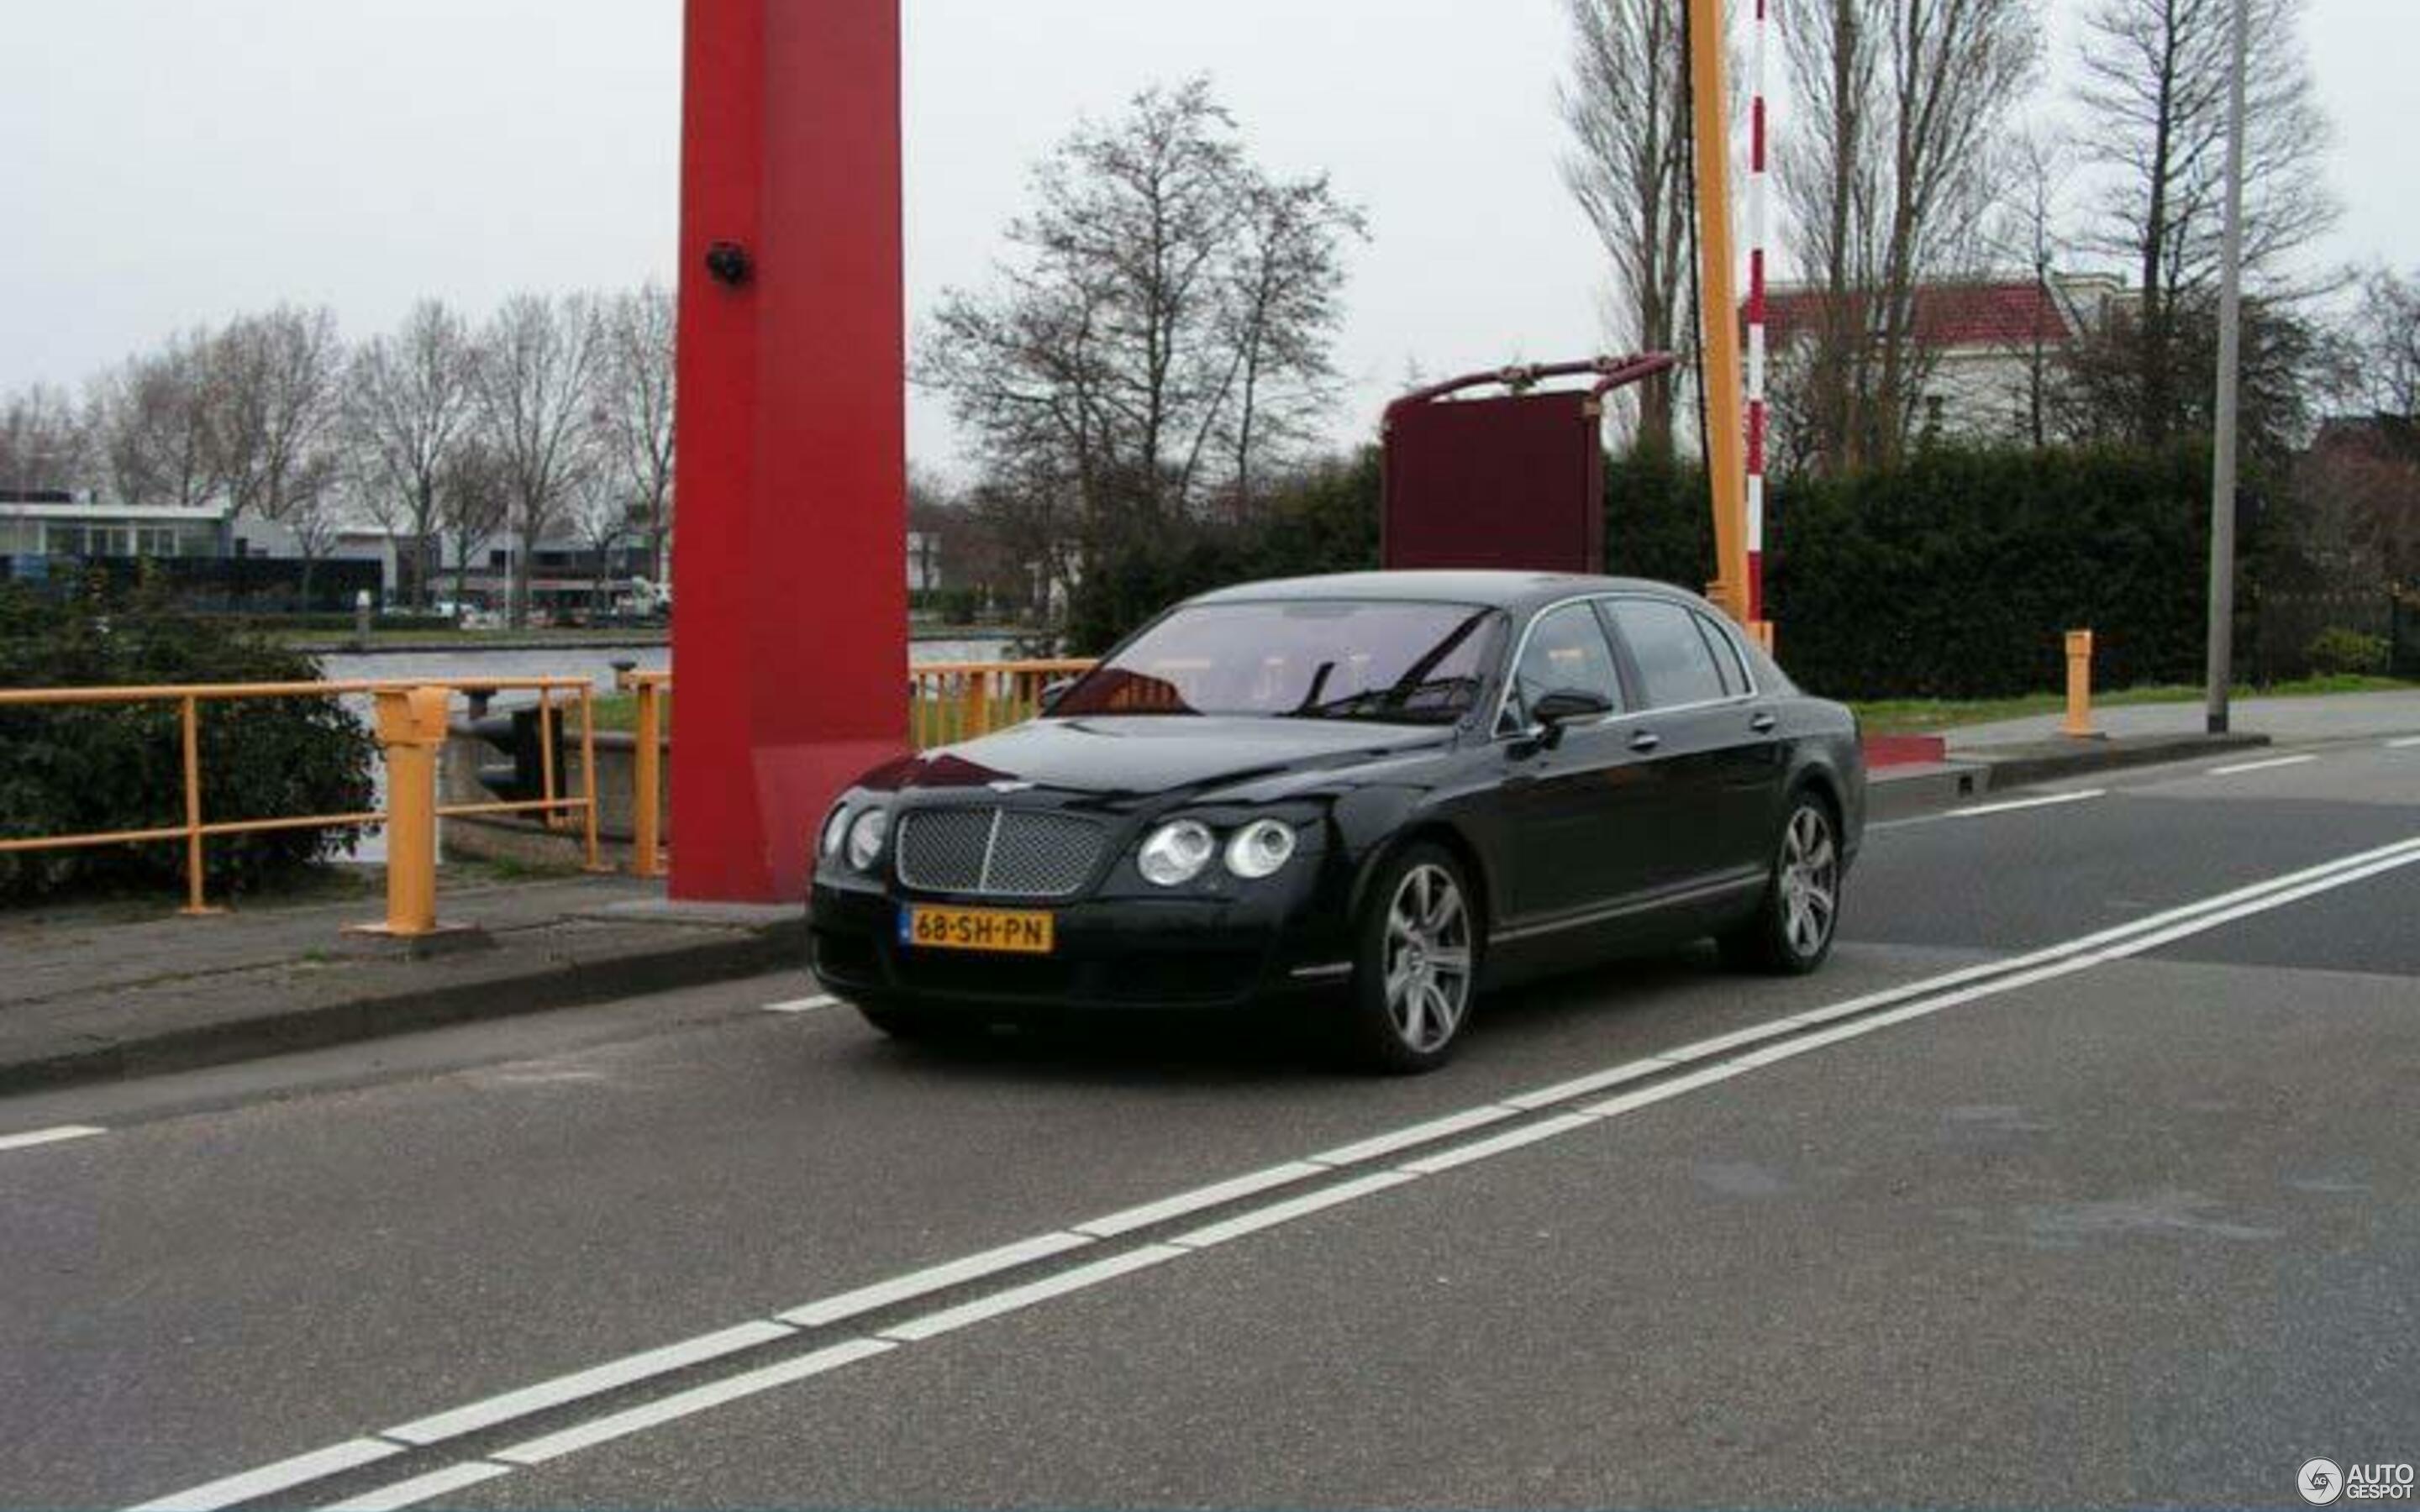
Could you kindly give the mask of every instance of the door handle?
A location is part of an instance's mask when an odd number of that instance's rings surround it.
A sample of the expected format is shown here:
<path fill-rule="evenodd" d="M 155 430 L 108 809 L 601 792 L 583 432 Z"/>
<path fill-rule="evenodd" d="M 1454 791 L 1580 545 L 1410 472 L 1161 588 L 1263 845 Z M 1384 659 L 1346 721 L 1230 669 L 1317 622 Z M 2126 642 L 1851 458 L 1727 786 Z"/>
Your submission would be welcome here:
<path fill-rule="evenodd" d="M 1662 742 L 1660 736 L 1643 730 L 1633 734 L 1628 744 L 1632 751 L 1643 754 L 1651 752 L 1659 748 Z"/>
<path fill-rule="evenodd" d="M 1761 734 L 1773 733 L 1777 727 L 1777 717 L 1770 711 L 1761 711 L 1752 717 L 1750 724 L 1752 731 Z"/>

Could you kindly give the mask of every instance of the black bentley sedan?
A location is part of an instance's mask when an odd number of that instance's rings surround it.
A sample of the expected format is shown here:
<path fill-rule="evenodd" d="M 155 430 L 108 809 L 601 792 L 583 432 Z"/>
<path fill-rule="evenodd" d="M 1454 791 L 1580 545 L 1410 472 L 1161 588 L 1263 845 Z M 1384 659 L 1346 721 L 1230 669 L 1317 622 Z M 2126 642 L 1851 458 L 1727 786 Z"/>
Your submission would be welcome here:
<path fill-rule="evenodd" d="M 843 795 L 821 828 L 810 907 L 813 966 L 823 984 L 893 1035 L 1067 1010 L 1233 1009 L 1300 994 L 1308 1010 L 1333 1012 L 1359 1056 L 1384 1070 L 1426 1071 L 1450 1055 L 1485 989 L 1710 935 L 1743 967 L 1802 974 L 1825 960 L 1864 820 L 1865 775 L 1854 718 L 1842 705 L 1803 695 L 1763 652 L 1697 595 L 1646 581 L 1527 573 L 1431 572 L 1346 575 L 1242 585 L 1186 601 L 1147 625 L 1022 726 L 878 767 Z"/>

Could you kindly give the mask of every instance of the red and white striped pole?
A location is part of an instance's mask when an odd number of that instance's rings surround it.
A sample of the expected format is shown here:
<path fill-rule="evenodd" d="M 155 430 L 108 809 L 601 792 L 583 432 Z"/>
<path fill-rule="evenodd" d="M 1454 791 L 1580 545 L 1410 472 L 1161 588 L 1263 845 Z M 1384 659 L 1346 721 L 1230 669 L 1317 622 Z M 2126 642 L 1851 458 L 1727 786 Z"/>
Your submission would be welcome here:
<path fill-rule="evenodd" d="M 1763 559 L 1765 529 L 1765 459 L 1767 432 L 1766 360 L 1766 285 L 1769 182 L 1768 168 L 1769 122 L 1766 69 L 1770 0 L 1755 0 L 1751 65 L 1751 144 L 1746 202 L 1749 264 L 1746 311 L 1745 404 L 1745 494 L 1748 618 L 1752 627 L 1764 624 Z"/>

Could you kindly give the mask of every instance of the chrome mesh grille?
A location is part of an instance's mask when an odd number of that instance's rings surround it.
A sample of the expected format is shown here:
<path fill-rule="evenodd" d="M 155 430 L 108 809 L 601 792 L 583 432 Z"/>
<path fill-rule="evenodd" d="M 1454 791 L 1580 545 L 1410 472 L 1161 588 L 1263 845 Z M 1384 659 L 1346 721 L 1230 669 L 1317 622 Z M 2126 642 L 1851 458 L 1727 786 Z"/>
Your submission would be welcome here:
<path fill-rule="evenodd" d="M 1061 898 L 1076 894 L 1097 869 L 1106 842 L 1105 831 L 1095 821 L 1067 814 L 984 808 L 913 810 L 902 818 L 898 852 L 898 873 L 903 884 L 919 890 L 1020 898 Z"/>

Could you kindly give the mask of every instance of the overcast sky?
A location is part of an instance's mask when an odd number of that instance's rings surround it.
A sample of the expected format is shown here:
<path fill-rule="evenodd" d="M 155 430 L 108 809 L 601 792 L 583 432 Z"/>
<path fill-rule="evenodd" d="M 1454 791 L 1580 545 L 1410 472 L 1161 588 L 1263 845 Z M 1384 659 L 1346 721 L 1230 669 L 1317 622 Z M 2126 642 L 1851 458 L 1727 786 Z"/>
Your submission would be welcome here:
<path fill-rule="evenodd" d="M 37 379 L 73 383 L 168 332 L 285 300 L 332 304 L 353 334 L 386 327 L 422 293 L 482 312 L 511 290 L 615 286 L 672 274 L 677 193 L 679 0 L 0 0 L 9 81 L 0 91 L 0 390 Z M 1023 194 L 1026 169 L 1083 114 L 1111 115 L 1143 85 L 1207 72 L 1269 167 L 1293 173 L 1323 168 L 1369 212 L 1373 240 L 1357 251 L 1340 363 L 1353 385 L 1338 433 L 1359 436 L 1405 378 L 1586 353 L 1600 346 L 1605 277 L 1591 235 L 1559 182 L 1553 89 L 1566 52 L 1562 0 L 906 0 L 909 319 L 948 285 L 979 284 Z M 2347 208 L 2331 260 L 2420 267 L 2420 194 L 2407 156 L 2420 0 L 2309 0 L 2306 38 L 2322 100 L 2336 125 L 2331 177 Z M 936 403 L 911 396 L 911 453 L 947 467 L 951 428 Z M 2053 87 L 2075 46 L 2071 0 L 2055 0 Z"/>

